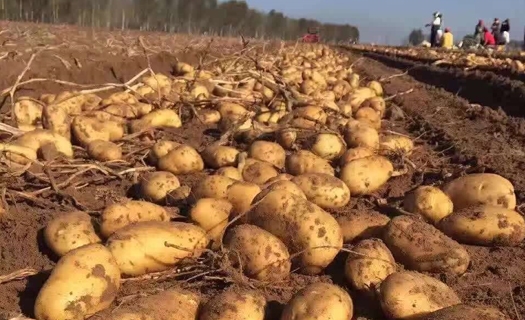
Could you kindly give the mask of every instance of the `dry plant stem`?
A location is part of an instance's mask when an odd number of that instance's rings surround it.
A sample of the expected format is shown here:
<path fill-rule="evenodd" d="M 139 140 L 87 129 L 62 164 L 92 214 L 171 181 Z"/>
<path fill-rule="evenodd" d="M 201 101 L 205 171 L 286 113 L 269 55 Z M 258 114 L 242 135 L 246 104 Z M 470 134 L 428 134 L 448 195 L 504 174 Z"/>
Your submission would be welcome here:
<path fill-rule="evenodd" d="M 391 96 L 385 98 L 384 101 L 387 102 L 385 101 L 390 101 L 399 96 L 401 96 L 412 93 L 414 91 L 413 87 L 412 89 L 407 90 L 403 92 L 400 92 Z"/>
<path fill-rule="evenodd" d="M 395 78 L 404 76 L 408 74 L 408 70 L 400 74 L 397 74 L 386 77 L 381 78 L 377 81 L 382 82 L 387 81 L 392 79 Z"/>
<path fill-rule="evenodd" d="M 1 284 L 16 280 L 21 280 L 34 275 L 38 274 L 38 271 L 34 269 L 30 268 L 23 268 L 25 269 L 18 270 L 6 275 L 2 276 L 0 276 L 0 284 Z"/>

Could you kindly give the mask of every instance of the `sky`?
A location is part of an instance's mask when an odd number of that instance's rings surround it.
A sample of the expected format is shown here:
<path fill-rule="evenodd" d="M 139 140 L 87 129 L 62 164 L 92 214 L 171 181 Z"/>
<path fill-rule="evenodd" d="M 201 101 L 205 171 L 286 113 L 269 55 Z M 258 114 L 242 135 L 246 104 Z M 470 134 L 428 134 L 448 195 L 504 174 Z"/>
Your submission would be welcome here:
<path fill-rule="evenodd" d="M 490 25 L 497 16 L 500 20 L 511 19 L 511 39 L 523 40 L 525 25 L 525 0 L 440 0 L 436 1 L 422 0 L 246 0 L 250 7 L 267 12 L 273 9 L 282 12 L 289 17 L 298 18 L 302 17 L 316 19 L 322 22 L 347 23 L 359 26 L 362 42 L 370 42 L 394 45 L 402 44 L 412 29 L 417 28 L 424 28 L 425 24 L 430 23 L 433 12 L 439 11 L 443 14 L 444 26 L 449 27 L 457 39 L 474 32 L 474 28 L 480 18 Z"/>

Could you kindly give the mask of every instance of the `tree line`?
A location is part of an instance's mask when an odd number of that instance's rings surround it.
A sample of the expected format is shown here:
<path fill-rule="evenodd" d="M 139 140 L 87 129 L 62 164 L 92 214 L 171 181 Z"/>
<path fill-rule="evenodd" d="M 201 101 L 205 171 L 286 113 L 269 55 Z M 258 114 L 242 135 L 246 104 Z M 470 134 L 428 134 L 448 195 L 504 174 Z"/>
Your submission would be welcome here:
<path fill-rule="evenodd" d="M 247 37 L 268 38 L 279 38 L 288 40 L 300 38 L 311 27 L 319 27 L 323 41 L 346 41 L 359 39 L 359 31 L 357 27 L 348 24 L 344 25 L 325 23 L 309 19 L 293 19 L 275 10 L 265 13 L 249 8 L 245 1 L 191 0 L 0 0 L 0 18 L 5 20 L 72 24 L 81 26 L 98 27 L 113 29 L 137 29 L 149 31 L 157 31 L 198 34 L 208 34 L 224 36 L 237 36 L 241 34 Z"/>

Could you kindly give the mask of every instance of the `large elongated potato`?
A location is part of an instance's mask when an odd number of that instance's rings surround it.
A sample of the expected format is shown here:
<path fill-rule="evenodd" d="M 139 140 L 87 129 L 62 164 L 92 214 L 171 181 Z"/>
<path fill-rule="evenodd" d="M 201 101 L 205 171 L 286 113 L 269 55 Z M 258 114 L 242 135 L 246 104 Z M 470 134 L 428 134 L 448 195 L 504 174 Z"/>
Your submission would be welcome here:
<path fill-rule="evenodd" d="M 353 303 L 348 293 L 338 286 L 320 282 L 309 285 L 298 292 L 286 306 L 280 320 L 314 320 L 319 319 L 342 320 L 352 319 L 353 315 Z"/>
<path fill-rule="evenodd" d="M 386 316 L 391 319 L 410 320 L 424 316 L 441 309 L 456 305 L 461 303 L 460 299 L 454 291 L 445 284 L 436 279 L 417 272 L 404 271 L 391 274 L 380 284 L 379 297 L 382 308 Z"/>
<path fill-rule="evenodd" d="M 187 145 L 181 145 L 170 151 L 164 156 L 159 159 L 157 165 L 159 170 L 166 171 L 170 172 L 176 175 L 187 174 L 202 171 L 204 168 L 204 163 L 199 153 L 193 148 Z"/>
<path fill-rule="evenodd" d="M 224 241 L 225 246 L 230 252 L 230 259 L 234 262 L 238 262 L 242 267 L 243 272 L 249 277 L 262 281 L 278 281 L 288 277 L 291 267 L 291 262 L 289 253 L 287 248 L 282 241 L 270 233 L 256 226 L 246 224 L 235 227 L 226 234 Z"/>
<path fill-rule="evenodd" d="M 146 115 L 140 119 L 131 121 L 130 126 L 131 132 L 135 133 L 144 130 L 153 129 L 159 127 L 165 127 L 178 128 L 182 126 L 182 123 L 180 119 L 178 114 L 174 110 L 168 109 L 160 109 L 152 112 Z"/>
<path fill-rule="evenodd" d="M 199 227 L 191 224 L 179 222 L 164 222 L 150 221 L 148 222 L 140 222 L 123 228 L 118 230 L 108 239 L 107 246 L 115 258 L 122 274 L 128 276 L 138 276 L 153 272 L 157 272 L 166 270 L 176 265 L 185 259 L 191 259 L 199 257 L 208 243 L 208 239 L 206 235 L 206 231 Z"/>
<path fill-rule="evenodd" d="M 157 171 L 148 173 L 142 176 L 140 186 L 141 195 L 146 199 L 155 202 L 160 202 L 164 201 L 168 193 L 179 188 L 180 187 L 180 183 L 177 177 L 169 172 L 161 171 Z"/>
<path fill-rule="evenodd" d="M 456 179 L 444 186 L 444 192 L 450 197 L 454 204 L 454 209 L 459 210 L 468 206 L 485 204 L 499 206 L 509 209 L 514 210 L 516 206 L 516 198 L 512 183 L 503 177 L 495 174 L 485 173 L 467 175 Z"/>
<path fill-rule="evenodd" d="M 389 180 L 393 173 L 393 165 L 388 159 L 382 156 L 374 155 L 349 162 L 343 167 L 340 174 L 340 178 L 349 188 L 352 195 L 365 195 L 370 194 L 376 191 L 384 185 Z"/>
<path fill-rule="evenodd" d="M 212 175 L 206 177 L 200 181 L 192 190 L 193 197 L 197 200 L 203 198 L 211 198 L 224 199 L 227 197 L 227 193 L 228 187 L 237 182 L 237 181 L 228 177 L 220 175 Z"/>
<path fill-rule="evenodd" d="M 263 320 L 265 315 L 266 300 L 262 295 L 255 291 L 251 291 L 230 289 L 214 297 L 204 305 L 200 314 L 199 320 Z"/>
<path fill-rule="evenodd" d="M 250 158 L 252 158 L 270 163 L 276 167 L 280 169 L 284 168 L 286 156 L 285 150 L 278 144 L 273 142 L 263 141 L 259 140 L 252 143 L 249 149 L 248 154 Z"/>
<path fill-rule="evenodd" d="M 344 243 L 350 243 L 356 240 L 362 240 L 381 236 L 385 227 L 390 221 L 389 217 L 373 210 L 356 210 L 337 217 L 336 219 L 340 226 L 343 233 Z"/>
<path fill-rule="evenodd" d="M 423 272 L 449 273 L 460 275 L 466 271 L 469 265 L 470 259 L 469 254 L 460 244 L 453 240 L 431 225 L 413 217 L 405 216 L 399 216 L 392 219 L 386 227 L 384 235 L 384 241 L 393 254 L 396 260 L 410 269 Z"/>
<path fill-rule="evenodd" d="M 209 145 L 202 153 L 202 157 L 207 166 L 217 169 L 222 167 L 231 166 L 237 166 L 237 158 L 239 151 L 233 147 L 223 146 Z"/>
<path fill-rule="evenodd" d="M 198 200 L 191 210 L 189 216 L 190 216 L 190 220 L 202 228 L 207 232 L 209 238 L 215 242 L 220 243 L 223 233 L 227 226 L 230 215 L 233 207 L 231 203 L 224 199 L 203 198 Z"/>
<path fill-rule="evenodd" d="M 34 311 L 37 320 L 73 320 L 84 319 L 110 306 L 117 294 L 120 284 L 120 271 L 116 262 L 110 251 L 101 244 L 90 244 L 71 251 L 61 258 L 52 271 L 50 276 L 38 294 L 35 304 Z"/>
<path fill-rule="evenodd" d="M 350 191 L 344 182 L 337 178 L 328 174 L 312 173 L 300 175 L 292 179 L 292 182 L 299 186 L 306 196 L 308 200 L 323 208 L 331 209 L 343 207 L 350 201 Z"/>
<path fill-rule="evenodd" d="M 248 213 L 248 222 L 262 228 L 276 236 L 289 248 L 291 254 L 302 253 L 297 256 L 297 261 L 303 272 L 307 274 L 316 274 L 322 271 L 335 257 L 342 247 L 343 241 L 341 229 L 335 219 L 328 213 L 316 205 L 300 197 L 282 190 L 268 192 Z"/>
<path fill-rule="evenodd" d="M 328 174 L 334 176 L 334 169 L 329 162 L 321 158 L 309 151 L 301 150 L 296 153 L 289 155 L 286 159 L 286 169 L 289 174 L 295 175 L 299 175 L 307 173 L 323 173 Z"/>
<path fill-rule="evenodd" d="M 59 256 L 62 256 L 74 249 L 89 244 L 102 242 L 95 232 L 90 216 L 87 213 L 78 211 L 60 215 L 55 218 L 48 224 L 44 230 L 44 238 L 47 245 L 53 252 Z"/>
<path fill-rule="evenodd" d="M 426 220 L 434 224 L 438 223 L 441 220 L 449 215 L 453 212 L 453 204 L 450 198 L 442 191 L 438 188 L 430 186 L 421 186 L 406 195 L 403 204 L 406 211 L 422 215 Z"/>
<path fill-rule="evenodd" d="M 490 320 L 511 320 L 509 318 L 496 308 L 481 306 L 473 306 L 462 304 L 458 304 L 453 306 L 447 307 L 431 313 L 420 319 L 423 320 Z"/>
<path fill-rule="evenodd" d="M 518 246 L 525 238 L 525 220 L 518 212 L 497 206 L 487 205 L 481 205 L 464 208 L 453 213 L 441 221 L 438 226 L 445 234 L 462 243 L 475 245 L 498 246 Z"/>

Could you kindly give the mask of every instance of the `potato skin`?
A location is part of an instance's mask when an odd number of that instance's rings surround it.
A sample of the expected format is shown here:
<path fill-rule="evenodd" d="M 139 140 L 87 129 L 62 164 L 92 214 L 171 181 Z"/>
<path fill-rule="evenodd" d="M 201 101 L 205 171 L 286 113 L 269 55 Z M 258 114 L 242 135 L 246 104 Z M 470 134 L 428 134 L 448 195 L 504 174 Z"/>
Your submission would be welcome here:
<path fill-rule="evenodd" d="M 407 216 L 399 216 L 392 219 L 386 227 L 383 239 L 385 243 L 391 251 L 396 260 L 410 269 L 423 272 L 446 273 L 461 275 L 467 270 L 470 262 L 470 258 L 467 252 L 460 244 L 453 240 L 431 225 L 413 217 Z"/>
<path fill-rule="evenodd" d="M 215 172 L 215 174 L 223 176 L 239 181 L 243 181 L 243 178 L 241 173 L 238 168 L 229 166 L 225 166 L 227 167 L 222 167 Z"/>
<path fill-rule="evenodd" d="M 298 151 L 298 152 L 288 156 L 286 159 L 286 171 L 290 174 L 295 176 L 307 173 L 323 173 L 328 174 L 334 176 L 334 169 L 329 162 L 321 158 L 309 151 L 303 150 Z"/>
<path fill-rule="evenodd" d="M 414 148 L 414 142 L 409 138 L 404 136 L 392 134 L 381 137 L 380 142 L 380 148 L 382 152 L 389 153 L 399 153 L 407 155 L 411 154 Z"/>
<path fill-rule="evenodd" d="M 166 155 L 172 150 L 180 146 L 181 144 L 173 141 L 165 140 L 161 140 L 163 141 L 158 141 L 151 149 L 148 155 L 149 161 L 156 166 L 160 158 Z"/>
<path fill-rule="evenodd" d="M 284 168 L 286 155 L 285 150 L 278 144 L 273 142 L 263 141 L 259 140 L 252 143 L 249 148 L 248 153 L 249 157 L 252 158 L 270 163 L 276 167 L 280 169 Z"/>
<path fill-rule="evenodd" d="M 357 148 L 352 148 L 347 150 L 341 157 L 339 161 L 341 167 L 352 161 L 374 155 L 376 151 L 372 149 L 365 147 L 355 147 Z"/>
<path fill-rule="evenodd" d="M 98 140 L 94 140 L 89 143 L 87 147 L 87 151 L 89 156 L 94 159 L 100 161 L 111 161 L 118 160 L 122 159 L 122 151 L 121 147 L 109 141 Z"/>
<path fill-rule="evenodd" d="M 228 166 L 237 166 L 237 158 L 239 151 L 233 147 L 223 146 L 209 145 L 202 153 L 202 157 L 207 166 L 216 169 Z"/>
<path fill-rule="evenodd" d="M 236 182 L 228 187 L 227 194 L 227 200 L 233 205 L 232 214 L 232 219 L 240 215 L 244 215 L 250 208 L 253 200 L 261 191 L 261 188 L 257 184 L 246 182 Z M 247 217 L 243 217 L 240 221 L 245 221 Z"/>
<path fill-rule="evenodd" d="M 269 180 L 279 175 L 279 172 L 275 169 L 273 165 L 267 162 L 266 162 L 250 158 L 246 160 L 242 172 L 243 179 L 248 182 L 250 182 L 261 185 L 265 183 Z"/>
<path fill-rule="evenodd" d="M 208 239 L 205 231 L 201 228 L 191 224 L 179 222 L 162 222 L 150 221 L 148 222 L 140 222 L 123 228 L 118 230 L 108 239 L 107 246 L 115 258 L 122 274 L 128 276 L 138 276 L 153 272 L 157 272 L 166 270 L 174 266 L 186 258 L 196 258 L 201 255 L 203 250 L 208 245 Z"/>
<path fill-rule="evenodd" d="M 200 314 L 199 320 L 263 320 L 265 315 L 266 299 L 257 292 L 253 291 L 229 289 L 213 298 L 204 305 Z"/>
<path fill-rule="evenodd" d="M 445 284 L 436 279 L 417 272 L 404 271 L 394 273 L 389 276 L 381 283 L 379 291 L 379 298 L 384 314 L 391 319 L 418 319 L 435 311 L 461 303 L 460 299 L 454 291 Z"/>
<path fill-rule="evenodd" d="M 376 129 L 365 123 L 355 120 L 350 120 L 347 125 L 344 138 L 349 148 L 363 147 L 375 150 L 379 149 L 379 135 Z"/>
<path fill-rule="evenodd" d="M 93 227 L 90 216 L 84 212 L 77 211 L 59 215 L 51 221 L 44 230 L 44 238 L 47 245 L 53 252 L 59 256 L 62 256 L 73 250 L 82 246 L 101 242 Z"/>
<path fill-rule="evenodd" d="M 342 230 L 344 243 L 350 243 L 356 240 L 362 240 L 381 236 L 385 227 L 390 221 L 389 217 L 373 210 L 354 210 L 349 213 L 336 217 L 336 219 Z"/>
<path fill-rule="evenodd" d="M 419 320 L 457 320 L 461 319 L 466 320 L 511 320 L 496 308 L 480 306 L 473 306 L 462 304 L 458 304 L 453 306 L 449 307 L 433 312 L 422 318 Z"/>
<path fill-rule="evenodd" d="M 164 156 L 159 159 L 157 165 L 160 170 L 170 172 L 176 175 L 187 174 L 202 171 L 204 168 L 204 163 L 199 153 L 193 148 L 189 146 L 185 145 L 181 145 L 170 151 Z"/>
<path fill-rule="evenodd" d="M 340 179 L 349 187 L 351 195 L 365 195 L 370 194 L 376 191 L 384 185 L 389 180 L 393 173 L 393 165 L 387 158 L 380 156 L 370 156 L 349 162 L 343 167 L 340 174 Z"/>
<path fill-rule="evenodd" d="M 342 138 L 334 134 L 322 133 L 317 136 L 315 142 L 311 149 L 313 153 L 322 158 L 328 160 L 333 160 L 339 158 L 344 152 L 346 148 L 346 144 Z"/>
<path fill-rule="evenodd" d="M 326 283 L 319 282 L 310 285 L 299 291 L 285 307 L 280 320 L 314 320 L 319 319 L 342 320 L 352 319 L 353 315 L 353 303 L 348 293 L 338 286 Z"/>
<path fill-rule="evenodd" d="M 223 233 L 227 226 L 229 217 L 233 207 L 231 203 L 224 199 L 200 198 L 189 212 L 190 220 L 202 228 L 207 232 L 209 238 L 215 242 L 220 243 Z"/>
<path fill-rule="evenodd" d="M 177 177 L 169 172 L 161 171 L 157 171 L 148 173 L 142 176 L 140 186 L 141 195 L 146 199 L 155 202 L 160 202 L 164 201 L 168 193 L 179 188 L 180 187 L 180 183 Z"/>
<path fill-rule="evenodd" d="M 248 213 L 248 223 L 255 225 L 277 236 L 288 248 L 291 254 L 302 252 L 296 260 L 301 268 L 301 272 L 308 274 L 318 274 L 333 260 L 341 248 L 343 243 L 341 229 L 334 218 L 328 213 L 316 205 L 302 198 L 282 190 L 268 192 Z"/>
<path fill-rule="evenodd" d="M 525 220 L 518 212 L 497 206 L 487 205 L 469 207 L 456 211 L 441 221 L 437 227 L 452 238 L 461 243 L 488 246 L 518 246 L 525 238 Z"/>
<path fill-rule="evenodd" d="M 300 175 L 292 179 L 292 182 L 299 186 L 306 196 L 308 200 L 325 209 L 333 209 L 346 206 L 350 200 L 350 191 L 344 182 L 333 176 L 327 174 L 313 173 Z"/>
<path fill-rule="evenodd" d="M 204 178 L 192 189 L 192 193 L 196 201 L 197 200 L 203 198 L 211 198 L 224 199 L 227 197 L 227 193 L 228 187 L 232 185 L 238 181 L 232 179 L 225 176 L 217 175 L 212 175 Z"/>
<path fill-rule="evenodd" d="M 86 318 L 110 306 L 117 294 L 120 284 L 120 272 L 116 262 L 110 251 L 100 244 L 90 244 L 71 251 L 61 258 L 52 271 L 50 276 L 38 294 L 35 304 L 34 311 L 37 320 L 74 320 Z"/>
<path fill-rule="evenodd" d="M 428 221 L 435 224 L 452 213 L 453 211 L 453 202 L 445 193 L 438 188 L 430 186 L 421 186 L 406 195 L 403 204 L 405 210 L 412 213 L 419 214 L 425 218 Z"/>
<path fill-rule="evenodd" d="M 296 195 L 304 199 L 308 199 L 304 193 L 301 188 L 290 180 L 279 180 L 281 181 L 271 182 L 273 183 L 268 183 L 264 186 L 263 187 L 264 190 L 283 190 Z"/>
<path fill-rule="evenodd" d="M 443 189 L 446 194 L 450 197 L 454 204 L 454 209 L 459 210 L 469 206 L 485 204 L 499 206 L 509 209 L 514 210 L 516 206 L 516 197 L 514 192 L 514 188 L 510 181 L 499 175 L 487 173 L 479 173 L 464 176 L 456 179 L 445 185 Z"/>

